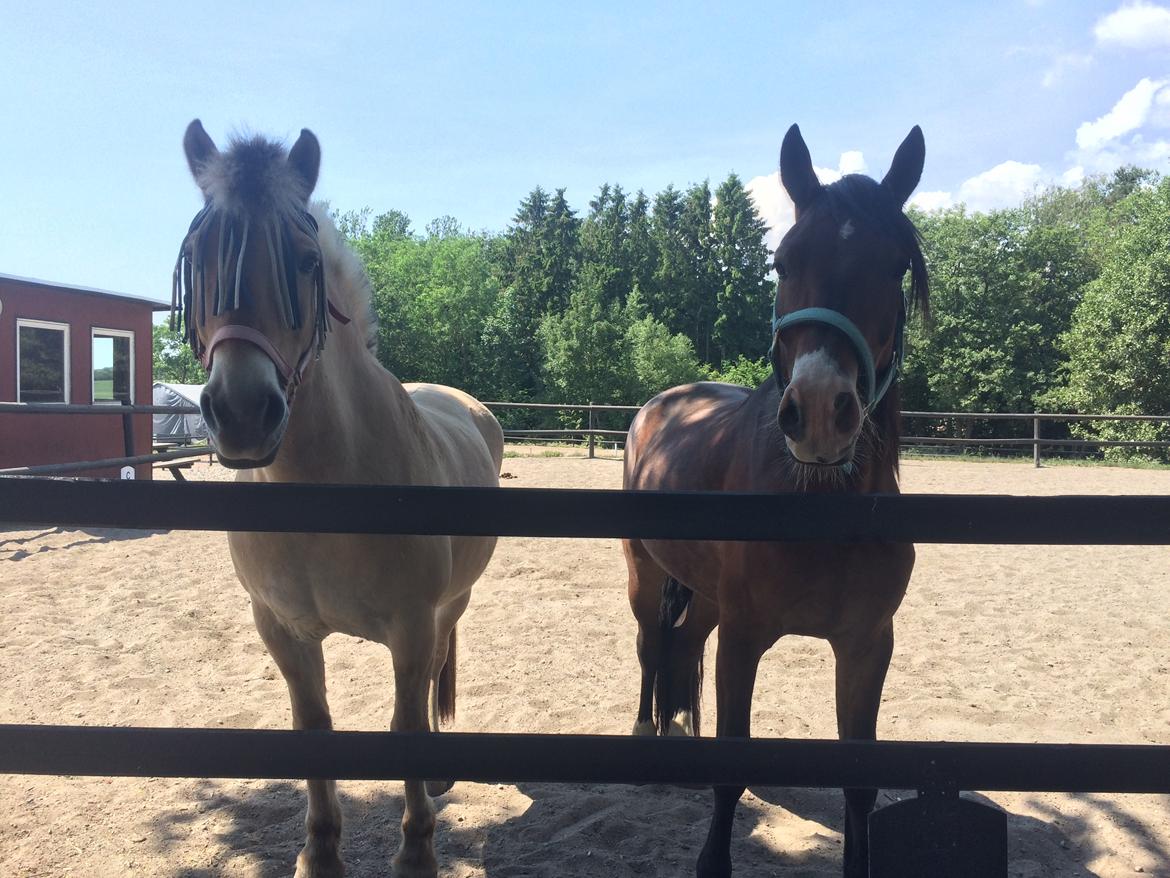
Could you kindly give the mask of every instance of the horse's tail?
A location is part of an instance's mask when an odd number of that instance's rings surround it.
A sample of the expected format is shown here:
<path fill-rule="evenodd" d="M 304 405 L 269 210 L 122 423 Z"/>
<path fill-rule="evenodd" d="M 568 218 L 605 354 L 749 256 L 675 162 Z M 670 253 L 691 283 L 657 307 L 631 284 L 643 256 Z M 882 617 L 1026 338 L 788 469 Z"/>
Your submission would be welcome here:
<path fill-rule="evenodd" d="M 436 697 L 440 720 L 444 723 L 450 722 L 455 717 L 456 698 L 457 628 L 452 628 L 450 636 L 446 660 L 438 676 Z"/>
<path fill-rule="evenodd" d="M 681 711 L 690 711 L 695 736 L 699 734 L 701 692 L 703 672 L 703 661 L 701 652 L 696 666 L 690 676 L 684 703 L 678 703 L 675 677 L 679 670 L 679 658 L 676 654 L 676 630 L 683 623 L 693 597 L 693 591 L 674 578 L 668 576 L 664 584 L 659 613 L 659 653 L 655 687 L 655 721 L 660 735 L 668 735 L 673 717 Z M 682 669 L 686 674 L 689 669 Z"/>

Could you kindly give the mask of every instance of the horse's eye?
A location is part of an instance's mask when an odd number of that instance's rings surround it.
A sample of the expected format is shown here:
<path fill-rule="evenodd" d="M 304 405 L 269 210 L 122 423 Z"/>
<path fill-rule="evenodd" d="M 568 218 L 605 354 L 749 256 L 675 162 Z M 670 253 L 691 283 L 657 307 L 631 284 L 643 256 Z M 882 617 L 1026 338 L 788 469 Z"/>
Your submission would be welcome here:
<path fill-rule="evenodd" d="M 319 261 L 317 254 L 313 253 L 308 253 L 301 260 L 299 268 L 302 273 L 307 274 L 311 274 L 317 268 Z"/>

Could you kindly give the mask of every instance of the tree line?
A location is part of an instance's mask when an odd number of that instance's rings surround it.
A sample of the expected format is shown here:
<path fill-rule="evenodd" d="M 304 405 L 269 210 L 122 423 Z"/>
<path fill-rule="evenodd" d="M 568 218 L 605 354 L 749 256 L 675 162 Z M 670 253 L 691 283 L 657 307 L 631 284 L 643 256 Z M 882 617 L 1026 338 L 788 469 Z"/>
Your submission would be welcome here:
<path fill-rule="evenodd" d="M 775 291 L 763 223 L 739 177 L 731 173 L 715 190 L 706 182 L 653 195 L 604 184 L 579 215 L 561 190 L 534 189 L 522 200 L 509 226 L 501 233 L 474 233 L 449 216 L 434 220 L 419 232 L 402 212 L 337 214 L 339 228 L 368 268 L 379 325 L 379 357 L 399 378 L 457 385 L 484 400 L 616 403 L 640 403 L 667 387 L 705 378 L 754 385 L 767 378 L 770 310 Z M 1150 171 L 1128 167 L 1072 187 L 1053 187 L 1010 209 L 971 214 L 962 206 L 930 213 L 914 212 L 931 273 L 932 313 L 929 324 L 911 320 L 902 386 L 903 408 L 924 411 L 1170 413 L 1170 181 Z M 1144 440 L 1170 438 L 1165 427 L 1146 424 L 1075 426 L 1075 435 Z M 950 435 L 989 437 L 1021 435 L 1020 424 L 989 421 L 942 425 Z M 156 342 L 156 376 L 191 367 L 163 330 Z M 549 419 L 533 412 L 508 413 L 513 426 L 548 425 Z M 577 415 L 562 414 L 559 422 L 577 424 Z"/>

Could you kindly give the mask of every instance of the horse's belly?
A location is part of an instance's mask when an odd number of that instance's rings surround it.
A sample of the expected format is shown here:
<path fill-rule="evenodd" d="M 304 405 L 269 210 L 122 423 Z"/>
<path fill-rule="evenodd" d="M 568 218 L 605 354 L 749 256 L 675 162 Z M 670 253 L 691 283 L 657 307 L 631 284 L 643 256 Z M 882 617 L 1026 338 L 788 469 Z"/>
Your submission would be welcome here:
<path fill-rule="evenodd" d="M 389 629 L 396 623 L 422 620 L 469 589 L 490 559 L 495 538 L 463 538 L 456 540 L 447 537 L 298 534 L 231 534 L 228 541 L 239 578 L 251 597 L 267 606 L 297 636 L 319 639 L 334 631 L 383 642 Z"/>
<path fill-rule="evenodd" d="M 892 618 L 903 599 L 914 563 L 914 548 L 907 544 L 824 544 L 724 543 L 705 541 L 646 541 L 646 549 L 667 574 L 722 607 L 748 608 L 755 619 L 775 637 L 793 634 L 831 639 L 861 627 L 872 627 L 875 620 Z"/>

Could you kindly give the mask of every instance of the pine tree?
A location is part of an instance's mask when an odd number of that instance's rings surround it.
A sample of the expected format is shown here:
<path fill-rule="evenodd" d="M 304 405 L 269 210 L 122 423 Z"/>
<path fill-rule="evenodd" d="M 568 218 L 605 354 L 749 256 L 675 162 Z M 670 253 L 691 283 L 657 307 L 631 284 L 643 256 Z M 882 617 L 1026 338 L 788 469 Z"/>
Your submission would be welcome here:
<path fill-rule="evenodd" d="M 767 350 L 769 330 L 769 305 L 773 297 L 774 286 L 768 279 L 768 250 L 764 241 L 766 225 L 758 215 L 750 196 L 737 176 L 733 172 L 717 190 L 712 225 L 712 249 L 719 278 L 716 306 L 718 313 L 713 326 L 713 341 L 721 363 L 731 363 L 741 356 L 754 360 Z"/>

